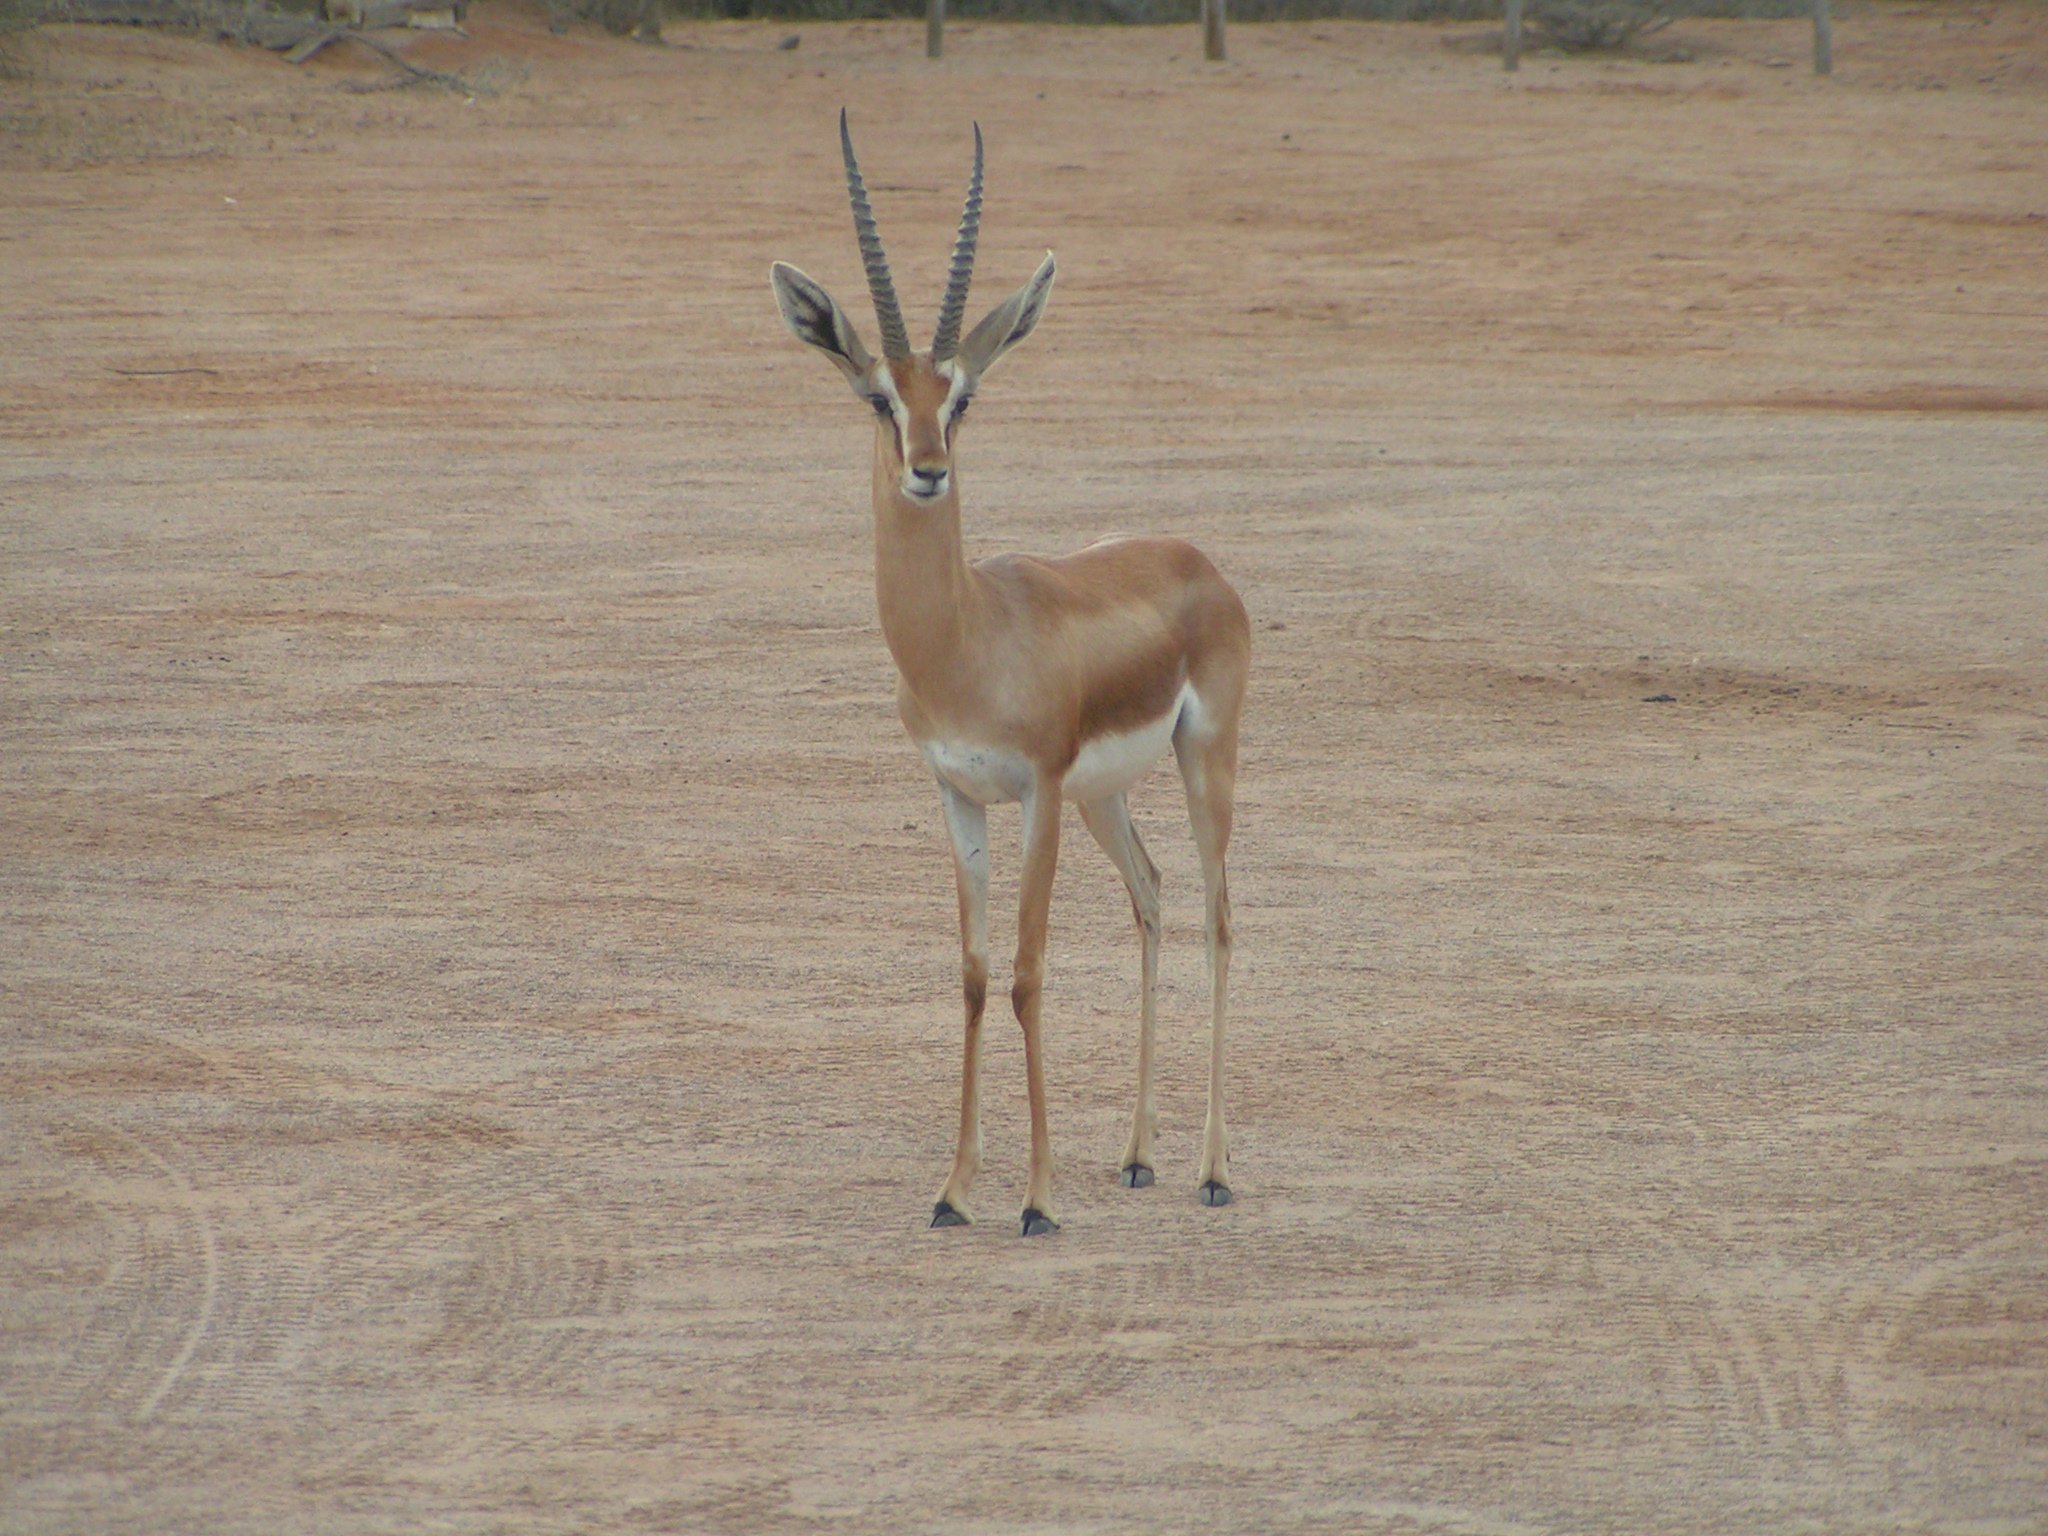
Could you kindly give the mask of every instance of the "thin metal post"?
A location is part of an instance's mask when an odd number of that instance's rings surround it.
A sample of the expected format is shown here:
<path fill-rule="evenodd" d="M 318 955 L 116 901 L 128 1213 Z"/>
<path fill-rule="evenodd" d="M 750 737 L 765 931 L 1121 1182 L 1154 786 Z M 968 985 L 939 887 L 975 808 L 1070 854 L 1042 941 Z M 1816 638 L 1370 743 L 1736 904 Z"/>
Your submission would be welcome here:
<path fill-rule="evenodd" d="M 1832 68 L 1832 24 L 1829 0 L 1813 0 L 1812 8 L 1814 31 L 1813 54 L 1813 68 L 1816 75 L 1830 75 Z"/>
<path fill-rule="evenodd" d="M 945 0 L 927 0 L 926 15 L 927 57 L 934 60 L 942 58 Z"/>
<path fill-rule="evenodd" d="M 1208 61 L 1222 61 L 1226 58 L 1225 37 L 1225 0 L 1203 0 L 1201 9 L 1205 56 Z"/>
<path fill-rule="evenodd" d="M 1504 69 L 1510 73 L 1518 70 L 1522 39 L 1522 0 L 1506 0 L 1503 45 L 1503 57 Z M 1825 0 L 1817 0 L 1818 4 Z"/>

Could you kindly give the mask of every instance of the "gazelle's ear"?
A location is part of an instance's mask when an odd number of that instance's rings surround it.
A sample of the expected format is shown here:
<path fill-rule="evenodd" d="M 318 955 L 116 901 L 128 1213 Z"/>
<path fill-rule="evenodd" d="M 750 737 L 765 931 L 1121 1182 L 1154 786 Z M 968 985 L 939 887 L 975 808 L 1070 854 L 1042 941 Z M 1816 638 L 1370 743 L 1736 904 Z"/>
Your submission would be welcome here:
<path fill-rule="evenodd" d="M 859 340 L 850 321 L 827 291 L 805 274 L 787 263 L 777 262 L 771 266 L 771 282 L 783 320 L 799 340 L 824 352 L 851 381 L 859 378 L 871 368 L 874 359 Z"/>
<path fill-rule="evenodd" d="M 958 356 L 971 375 L 978 377 L 1001 356 L 1031 333 L 1044 311 L 1055 275 L 1055 260 L 1049 251 L 1033 277 L 1013 295 L 989 313 L 961 343 Z"/>

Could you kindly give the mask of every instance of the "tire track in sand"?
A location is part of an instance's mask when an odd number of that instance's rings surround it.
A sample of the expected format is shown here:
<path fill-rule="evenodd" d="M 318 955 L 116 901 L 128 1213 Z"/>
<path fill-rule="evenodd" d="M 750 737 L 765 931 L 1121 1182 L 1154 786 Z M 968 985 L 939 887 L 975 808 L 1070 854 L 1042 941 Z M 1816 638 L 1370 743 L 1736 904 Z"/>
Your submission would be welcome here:
<path fill-rule="evenodd" d="M 1119 1346 L 1118 1338 L 1149 1337 L 1153 1329 L 1145 1314 L 1146 1289 L 1141 1273 L 1129 1265 L 1103 1263 L 1062 1273 L 1053 1300 L 1030 1302 L 1013 1309 L 1011 1334 L 1001 1346 L 976 1352 L 964 1365 L 963 1375 L 947 1399 L 949 1412 L 964 1417 L 1062 1416 L 1081 1411 L 1138 1385 L 1152 1366 L 1144 1354 Z"/>
<path fill-rule="evenodd" d="M 151 1419 L 164 1399 L 178 1384 L 205 1339 L 213 1319 L 220 1290 L 220 1271 L 217 1238 L 188 1178 L 144 1140 L 130 1137 L 137 1150 L 162 1173 L 165 1179 L 178 1194 L 190 1230 L 198 1232 L 201 1262 L 201 1293 L 196 1313 L 181 1343 L 152 1390 L 137 1409 L 136 1418 L 143 1423 Z"/>
<path fill-rule="evenodd" d="M 212 1329 L 222 1289 L 218 1239 L 188 1175 L 151 1140 L 100 1119 L 73 1121 L 50 1140 L 58 1152 L 56 1179 L 88 1212 L 86 1245 L 107 1258 L 74 1341 L 40 1393 L 32 1379 L 17 1384 L 21 1406 L 63 1414 L 111 1412 L 139 1423 L 152 1420 L 180 1386 Z"/>

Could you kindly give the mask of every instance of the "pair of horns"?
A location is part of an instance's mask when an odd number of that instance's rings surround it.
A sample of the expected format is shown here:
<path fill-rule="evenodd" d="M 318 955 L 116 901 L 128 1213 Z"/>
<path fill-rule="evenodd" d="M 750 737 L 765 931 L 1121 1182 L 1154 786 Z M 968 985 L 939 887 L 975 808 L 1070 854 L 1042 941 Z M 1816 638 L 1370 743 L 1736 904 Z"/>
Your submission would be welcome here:
<path fill-rule="evenodd" d="M 907 332 L 850 136 L 845 109 L 841 109 L 840 130 L 849 194 L 860 252 L 878 318 L 884 355 L 889 358 L 906 358 L 912 354 Z M 933 361 L 945 361 L 957 352 L 978 237 L 982 200 L 983 168 L 982 136 L 977 122 L 973 170 L 949 270 L 948 281 L 931 350 Z"/>

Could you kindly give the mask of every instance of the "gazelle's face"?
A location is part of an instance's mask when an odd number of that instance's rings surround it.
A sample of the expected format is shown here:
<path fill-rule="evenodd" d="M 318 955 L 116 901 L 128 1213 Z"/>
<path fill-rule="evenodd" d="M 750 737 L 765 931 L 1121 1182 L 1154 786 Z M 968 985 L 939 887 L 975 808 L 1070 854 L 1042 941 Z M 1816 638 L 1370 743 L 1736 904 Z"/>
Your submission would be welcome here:
<path fill-rule="evenodd" d="M 1030 280 L 963 336 L 962 325 L 980 220 L 983 157 L 980 129 L 975 129 L 975 161 L 937 327 L 928 350 L 912 351 L 842 110 L 840 137 L 857 237 L 881 332 L 882 356 L 870 354 L 840 305 L 815 281 L 787 263 L 774 262 L 769 278 L 784 322 L 800 340 L 824 353 L 878 417 L 877 468 L 893 470 L 900 494 L 914 503 L 938 503 L 954 492 L 953 435 L 981 377 L 994 362 L 1030 334 L 1044 310 L 1056 271 L 1050 251 Z"/>
<path fill-rule="evenodd" d="M 851 382 L 878 416 L 878 455 L 894 468 L 902 494 L 915 503 L 940 501 L 953 489 L 953 446 L 955 429 L 971 401 L 974 381 L 956 358 L 934 363 L 926 352 L 903 358 L 879 360 Z"/>

